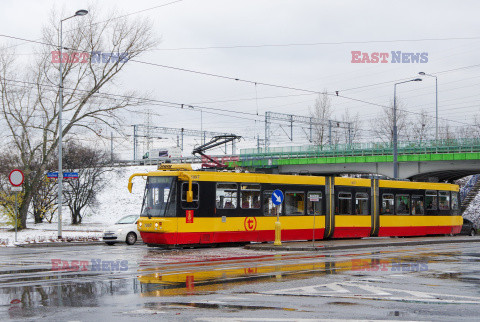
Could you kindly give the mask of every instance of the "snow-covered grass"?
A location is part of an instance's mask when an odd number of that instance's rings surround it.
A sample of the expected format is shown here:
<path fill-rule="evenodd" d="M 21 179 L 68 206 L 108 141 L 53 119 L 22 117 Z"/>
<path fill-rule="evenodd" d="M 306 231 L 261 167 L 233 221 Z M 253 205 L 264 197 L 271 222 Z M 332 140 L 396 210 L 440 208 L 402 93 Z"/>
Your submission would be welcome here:
<path fill-rule="evenodd" d="M 84 216 L 81 225 L 70 225 L 70 214 L 68 208 L 64 207 L 62 213 L 62 236 L 68 239 L 81 241 L 98 239 L 102 234 L 104 228 L 110 226 L 124 216 L 130 214 L 140 214 L 141 206 L 145 184 L 145 180 L 140 177 L 133 178 L 134 183 L 132 193 L 129 193 L 127 187 L 129 177 L 134 173 L 142 173 L 151 171 L 156 169 L 156 166 L 133 166 L 129 167 L 116 168 L 105 175 L 108 182 L 104 190 L 99 193 L 97 197 L 98 203 L 93 209 L 85 209 Z M 57 230 L 58 222 L 56 221 L 34 224 L 33 218 L 29 217 L 27 221 L 27 228 L 18 232 L 17 237 L 18 243 L 22 244 L 36 242 L 51 242 L 56 241 L 58 233 Z M 0 229 L 0 246 L 13 246 L 15 233 L 4 227 Z"/>

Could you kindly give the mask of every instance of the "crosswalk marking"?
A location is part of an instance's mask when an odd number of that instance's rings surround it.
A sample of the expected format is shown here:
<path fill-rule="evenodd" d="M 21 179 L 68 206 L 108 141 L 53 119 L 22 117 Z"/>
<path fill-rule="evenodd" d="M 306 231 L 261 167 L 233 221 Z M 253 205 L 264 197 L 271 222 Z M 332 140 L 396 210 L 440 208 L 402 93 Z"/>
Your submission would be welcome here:
<path fill-rule="evenodd" d="M 275 295 L 313 296 L 347 298 L 353 298 L 398 301 L 408 301 L 432 303 L 472 304 L 480 304 L 480 297 L 464 295 L 448 294 L 443 294 L 406 289 L 399 289 L 380 287 L 363 281 L 361 282 L 348 281 L 344 282 L 321 284 L 304 287 L 292 288 L 261 292 L 262 294 Z"/>

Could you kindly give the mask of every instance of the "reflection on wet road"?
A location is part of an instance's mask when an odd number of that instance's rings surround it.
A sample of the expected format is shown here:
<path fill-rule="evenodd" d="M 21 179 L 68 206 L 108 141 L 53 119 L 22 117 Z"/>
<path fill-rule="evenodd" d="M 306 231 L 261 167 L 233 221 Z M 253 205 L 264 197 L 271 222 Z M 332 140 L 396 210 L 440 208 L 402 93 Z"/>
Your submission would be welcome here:
<path fill-rule="evenodd" d="M 197 317 L 198 310 L 203 312 L 202 319 L 229 316 L 235 313 L 235 317 L 295 317 L 307 318 L 316 317 L 353 318 L 361 311 L 363 317 L 388 319 L 392 317 L 437 319 L 448 319 L 456 315 L 472 318 L 480 301 L 480 243 L 465 244 L 446 244 L 429 246 L 376 248 L 372 251 L 363 250 L 318 252 L 261 252 L 236 248 L 216 248 L 173 250 L 151 249 L 141 245 L 108 247 L 103 245 L 41 248 L 8 248 L 0 254 L 0 318 L 24 318 L 69 319 L 64 307 L 75 310 L 78 321 L 99 315 L 121 319 L 148 318 L 150 314 L 164 314 L 166 318 L 184 319 Z M 418 310 L 417 314 L 406 314 Z"/>

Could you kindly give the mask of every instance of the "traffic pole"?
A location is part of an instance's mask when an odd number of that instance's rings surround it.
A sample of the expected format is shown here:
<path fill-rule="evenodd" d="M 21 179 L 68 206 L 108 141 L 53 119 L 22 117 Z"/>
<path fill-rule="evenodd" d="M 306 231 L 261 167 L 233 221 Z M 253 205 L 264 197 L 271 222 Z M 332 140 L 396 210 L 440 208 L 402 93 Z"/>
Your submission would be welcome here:
<path fill-rule="evenodd" d="M 18 218 L 18 202 L 17 200 L 18 192 L 15 192 L 15 210 L 14 208 L 15 216 L 15 243 L 17 243 L 17 234 Z"/>
<path fill-rule="evenodd" d="M 277 220 L 275 223 L 275 238 L 274 245 L 276 246 L 280 246 L 282 245 L 281 240 L 281 224 L 279 220 L 279 215 L 278 206 L 276 206 L 277 216 Z"/>

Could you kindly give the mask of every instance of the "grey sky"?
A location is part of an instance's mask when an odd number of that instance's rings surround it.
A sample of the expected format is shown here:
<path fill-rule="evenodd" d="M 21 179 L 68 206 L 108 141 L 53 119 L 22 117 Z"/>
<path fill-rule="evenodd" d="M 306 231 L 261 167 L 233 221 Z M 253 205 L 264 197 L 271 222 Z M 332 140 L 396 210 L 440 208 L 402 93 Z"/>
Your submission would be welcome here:
<path fill-rule="evenodd" d="M 441 72 L 478 63 L 480 39 L 466 40 L 388 42 L 380 43 L 239 48 L 185 49 L 178 48 L 365 41 L 374 40 L 480 37 L 479 1 L 384 1 L 254 0 L 243 1 L 223 0 L 185 0 L 170 5 L 131 16 L 131 18 L 147 17 L 153 20 L 156 34 L 163 39 L 158 49 L 141 56 L 140 60 L 261 82 L 321 91 L 325 89 L 332 93 L 337 90 L 344 95 L 383 105 L 388 104 L 393 97 L 393 83 L 346 91 L 345 89 L 415 77 L 421 71 L 438 75 L 440 117 L 459 122 L 470 122 L 475 114 L 479 113 L 480 83 L 479 66 L 451 72 Z M 316 97 L 301 92 L 249 84 L 149 66 L 131 62 L 121 78 L 122 87 L 148 93 L 160 100 L 213 107 L 234 111 L 259 114 L 257 125 L 254 121 L 203 113 L 203 129 L 230 132 L 251 137 L 257 132 L 263 137 L 263 118 L 265 111 L 308 115 Z M 0 3 L 0 33 L 31 39 L 41 38 L 40 30 L 53 7 L 63 8 L 69 13 L 88 6 L 89 1 L 15 1 L 7 0 Z M 433 117 L 435 106 L 435 79 L 426 77 L 423 82 L 398 85 L 398 94 L 411 112 L 425 108 Z M 351 50 L 370 52 L 428 52 L 428 63 L 394 64 L 351 64 Z M 164 126 L 200 129 L 200 113 L 156 106 L 152 110 L 152 123 Z M 380 107 L 333 97 L 332 101 L 337 118 L 348 108 L 352 114 L 359 113 L 364 127 L 369 128 L 371 119 L 379 112 Z M 130 13 L 173 1 L 130 1 L 97 1 L 98 7 L 107 12 L 115 8 L 123 13 Z M 145 114 L 138 113 L 127 116 L 127 125 L 145 122 Z M 33 51 L 32 44 L 18 46 L 17 52 L 28 59 Z M 0 44 L 16 44 L 19 42 L 0 38 Z M 295 95 L 296 96 L 261 99 L 265 97 Z"/>

